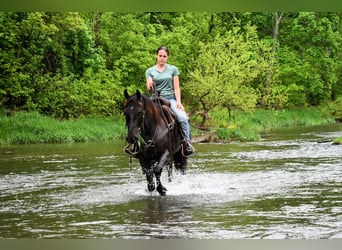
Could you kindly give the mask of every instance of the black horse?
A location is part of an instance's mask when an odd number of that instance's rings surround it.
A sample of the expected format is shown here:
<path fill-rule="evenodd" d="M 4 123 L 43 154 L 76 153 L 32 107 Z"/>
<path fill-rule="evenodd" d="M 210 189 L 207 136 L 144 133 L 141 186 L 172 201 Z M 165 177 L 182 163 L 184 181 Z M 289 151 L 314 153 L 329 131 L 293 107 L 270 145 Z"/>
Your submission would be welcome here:
<path fill-rule="evenodd" d="M 156 177 L 157 190 L 160 195 L 165 195 L 167 190 L 161 183 L 161 174 L 164 166 L 168 167 L 169 181 L 171 181 L 171 174 L 173 162 L 176 169 L 185 174 L 187 164 L 187 160 L 182 151 L 183 134 L 181 129 L 173 115 L 169 106 L 168 100 L 160 98 L 151 99 L 137 90 L 135 94 L 130 96 L 125 89 L 124 94 L 126 100 L 124 110 L 128 132 L 127 140 L 128 144 L 125 148 L 125 152 L 139 160 L 143 172 L 146 176 L 148 190 L 152 192 L 155 189 L 154 176 Z"/>

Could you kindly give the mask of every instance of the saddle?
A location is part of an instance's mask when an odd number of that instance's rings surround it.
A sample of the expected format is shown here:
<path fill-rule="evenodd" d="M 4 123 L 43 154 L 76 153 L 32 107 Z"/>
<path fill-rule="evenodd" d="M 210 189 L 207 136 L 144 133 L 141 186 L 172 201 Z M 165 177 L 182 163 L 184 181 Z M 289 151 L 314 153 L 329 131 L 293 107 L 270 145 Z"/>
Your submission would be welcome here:
<path fill-rule="evenodd" d="M 167 125 L 167 127 L 160 136 L 160 137 L 164 136 L 169 132 L 174 129 L 175 123 L 179 121 L 176 118 L 174 113 L 171 108 L 171 102 L 167 99 L 159 96 L 151 99 L 153 102 L 161 106 L 163 114 L 163 118 Z M 181 135 L 182 139 L 182 154 L 184 157 L 184 153 L 183 151 L 186 146 L 186 139 L 184 132 L 181 128 L 181 126 L 178 126 L 178 129 Z"/>
<path fill-rule="evenodd" d="M 166 106 L 171 107 L 171 103 L 168 99 L 160 97 L 155 97 L 151 99 L 153 102 L 159 104 L 159 102 L 162 106 Z"/>

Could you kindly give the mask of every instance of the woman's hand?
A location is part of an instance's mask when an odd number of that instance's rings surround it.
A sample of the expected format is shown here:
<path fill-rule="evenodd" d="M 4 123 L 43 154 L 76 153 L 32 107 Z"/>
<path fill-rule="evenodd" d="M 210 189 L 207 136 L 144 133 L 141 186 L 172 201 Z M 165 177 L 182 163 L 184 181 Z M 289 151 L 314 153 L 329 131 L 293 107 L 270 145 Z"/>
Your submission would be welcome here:
<path fill-rule="evenodd" d="M 149 91 L 153 91 L 154 89 L 155 84 L 154 83 L 152 80 L 153 79 L 147 79 L 146 84 L 146 86 Z"/>
<path fill-rule="evenodd" d="M 181 102 L 177 100 L 176 102 L 176 106 L 178 110 L 179 109 L 184 111 L 184 108 Z"/>

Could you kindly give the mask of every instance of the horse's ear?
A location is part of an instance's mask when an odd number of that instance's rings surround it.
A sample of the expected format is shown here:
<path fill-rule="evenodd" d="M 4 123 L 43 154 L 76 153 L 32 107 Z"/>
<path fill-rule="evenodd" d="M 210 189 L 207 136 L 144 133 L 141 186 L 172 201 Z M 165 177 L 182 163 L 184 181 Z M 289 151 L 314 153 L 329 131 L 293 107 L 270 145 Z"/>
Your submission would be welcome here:
<path fill-rule="evenodd" d="M 127 89 L 124 90 L 124 95 L 127 100 L 129 97 L 129 95 Z"/>
<path fill-rule="evenodd" d="M 136 90 L 136 94 L 139 101 L 141 98 L 141 94 L 139 90 Z"/>

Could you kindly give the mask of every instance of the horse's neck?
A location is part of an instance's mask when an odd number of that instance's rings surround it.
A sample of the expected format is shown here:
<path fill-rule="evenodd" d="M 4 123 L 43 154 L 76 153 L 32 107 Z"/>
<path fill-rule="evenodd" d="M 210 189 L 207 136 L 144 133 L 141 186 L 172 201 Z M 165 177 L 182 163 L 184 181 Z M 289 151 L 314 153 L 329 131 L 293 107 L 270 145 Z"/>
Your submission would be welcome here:
<path fill-rule="evenodd" d="M 157 125 L 157 124 L 153 115 L 152 113 L 146 112 L 145 116 L 144 125 L 144 134 L 147 136 L 153 136 L 155 132 Z"/>
<path fill-rule="evenodd" d="M 167 127 L 167 125 L 164 120 L 163 117 L 161 108 L 157 107 L 158 108 L 155 108 L 153 112 L 157 112 L 159 113 L 155 114 L 151 112 L 146 112 L 145 116 L 145 120 L 144 124 L 145 128 L 145 134 L 147 135 L 154 136 L 155 133 L 159 131 L 157 130 L 162 130 Z M 156 117 L 157 115 L 157 119 Z"/>

